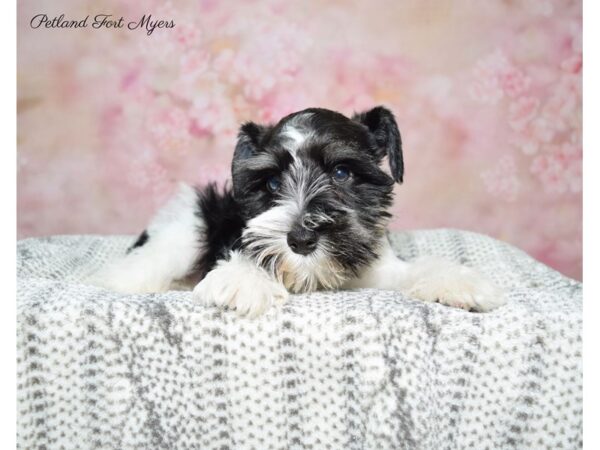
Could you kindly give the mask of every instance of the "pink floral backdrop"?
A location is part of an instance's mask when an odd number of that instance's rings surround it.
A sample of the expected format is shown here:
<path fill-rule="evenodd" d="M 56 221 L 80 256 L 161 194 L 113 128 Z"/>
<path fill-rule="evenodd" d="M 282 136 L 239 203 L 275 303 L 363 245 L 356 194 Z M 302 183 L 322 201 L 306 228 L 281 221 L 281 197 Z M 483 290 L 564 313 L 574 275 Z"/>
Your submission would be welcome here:
<path fill-rule="evenodd" d="M 405 183 L 397 188 L 393 229 L 453 227 L 479 231 L 514 244 L 569 276 L 581 279 L 582 152 L 581 139 L 581 1 L 560 0 L 491 0 L 486 2 L 427 0 L 352 1 L 326 0 L 295 2 L 279 0 L 253 1 L 181 0 L 177 2 L 100 0 L 75 2 L 21 0 L 18 4 L 18 235 L 22 237 L 63 233 L 133 233 L 142 229 L 154 210 L 169 196 L 178 180 L 196 183 L 227 180 L 237 126 L 245 120 L 273 121 L 290 112 L 310 106 L 333 108 L 348 114 L 383 103 L 395 111 L 404 142 L 406 169 Z M 174 29 L 157 29 L 149 36 L 143 30 L 113 29 L 30 29 L 29 20 L 38 13 L 77 19 L 102 13 L 137 21 L 144 14 L 175 21 Z"/>

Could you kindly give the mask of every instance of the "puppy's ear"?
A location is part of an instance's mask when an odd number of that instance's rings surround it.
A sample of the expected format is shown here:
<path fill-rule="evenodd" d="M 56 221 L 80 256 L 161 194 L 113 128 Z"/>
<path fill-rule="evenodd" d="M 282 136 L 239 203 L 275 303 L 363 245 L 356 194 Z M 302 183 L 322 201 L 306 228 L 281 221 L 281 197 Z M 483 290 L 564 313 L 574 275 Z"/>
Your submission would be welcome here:
<path fill-rule="evenodd" d="M 252 122 L 247 122 L 241 126 L 238 134 L 238 138 L 231 166 L 233 191 L 235 196 L 240 196 L 244 192 L 248 185 L 250 180 L 246 169 L 248 160 L 255 156 L 260 152 L 261 144 L 263 138 L 270 128 L 270 126 L 259 125 Z"/>
<path fill-rule="evenodd" d="M 250 122 L 246 122 L 241 126 L 238 134 L 238 138 L 234 153 L 233 162 L 250 158 L 256 154 L 258 150 L 260 142 L 266 131 L 267 127 Z"/>
<path fill-rule="evenodd" d="M 393 113 L 388 109 L 382 106 L 379 106 L 367 111 L 355 114 L 352 119 L 366 126 L 373 136 L 379 151 L 378 157 L 382 158 L 387 155 L 392 175 L 395 181 L 399 183 L 403 182 L 404 168 L 402 149 L 402 143 L 398 127 Z"/>

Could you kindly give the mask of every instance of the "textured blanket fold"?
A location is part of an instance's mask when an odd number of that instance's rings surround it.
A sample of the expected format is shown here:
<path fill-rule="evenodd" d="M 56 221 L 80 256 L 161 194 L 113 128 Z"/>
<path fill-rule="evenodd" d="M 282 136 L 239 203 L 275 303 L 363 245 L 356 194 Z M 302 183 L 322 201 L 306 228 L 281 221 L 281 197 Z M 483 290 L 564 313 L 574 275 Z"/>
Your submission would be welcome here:
<path fill-rule="evenodd" d="M 565 277 L 509 245 L 478 234 L 451 230 L 403 232 L 392 236 L 394 249 L 405 260 L 430 253 L 476 267 L 506 289 L 509 303 L 489 313 L 478 314 L 413 300 L 397 292 L 370 290 L 293 295 L 285 306 L 256 320 L 240 319 L 233 313 L 193 303 L 190 292 L 178 291 L 148 295 L 122 295 L 81 283 L 103 263 L 126 248 L 132 237 L 66 236 L 22 240 L 18 245 L 18 448 L 186 449 L 191 448 L 437 449 L 580 448 L 582 443 L 581 283 Z"/>

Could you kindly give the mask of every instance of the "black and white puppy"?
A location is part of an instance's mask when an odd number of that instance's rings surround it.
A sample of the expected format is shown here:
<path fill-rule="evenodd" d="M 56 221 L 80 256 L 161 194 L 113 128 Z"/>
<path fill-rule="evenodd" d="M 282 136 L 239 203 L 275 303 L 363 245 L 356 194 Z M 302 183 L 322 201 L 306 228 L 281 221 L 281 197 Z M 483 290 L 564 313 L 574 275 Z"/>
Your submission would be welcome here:
<path fill-rule="evenodd" d="M 402 182 L 404 170 L 400 135 L 393 113 L 381 106 L 349 118 L 331 110 L 312 108 L 288 115 L 274 125 L 245 124 L 241 127 L 232 162 L 232 187 L 220 192 L 214 185 L 196 189 L 182 184 L 177 195 L 158 213 L 125 256 L 109 265 L 98 274 L 94 283 L 122 292 L 143 293 L 164 291 L 181 282 L 194 286 L 193 297 L 202 303 L 235 309 L 241 316 L 257 316 L 273 305 L 284 303 L 290 294 L 335 289 L 373 288 L 402 291 L 412 298 L 478 311 L 487 311 L 505 302 L 499 290 L 473 269 L 435 258 L 406 262 L 397 258 L 390 247 L 386 233 L 395 182 Z M 392 176 L 379 167 L 386 156 Z"/>

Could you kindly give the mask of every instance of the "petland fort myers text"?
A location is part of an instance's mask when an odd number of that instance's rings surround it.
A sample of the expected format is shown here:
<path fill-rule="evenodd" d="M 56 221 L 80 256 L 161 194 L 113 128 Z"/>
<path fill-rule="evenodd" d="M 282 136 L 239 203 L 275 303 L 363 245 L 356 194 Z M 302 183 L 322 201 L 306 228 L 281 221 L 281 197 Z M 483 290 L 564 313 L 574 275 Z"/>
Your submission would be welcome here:
<path fill-rule="evenodd" d="M 35 29 L 44 28 L 75 29 L 82 28 L 103 29 L 121 29 L 125 28 L 131 30 L 145 30 L 149 37 L 156 29 L 164 28 L 165 29 L 174 28 L 175 24 L 173 20 L 154 19 L 151 14 L 146 14 L 137 20 L 127 20 L 122 16 L 118 18 L 110 14 L 98 14 L 92 17 L 88 14 L 85 18 L 77 19 L 67 19 L 64 14 L 52 18 L 45 14 L 37 14 L 31 19 L 30 24 L 31 28 Z"/>

